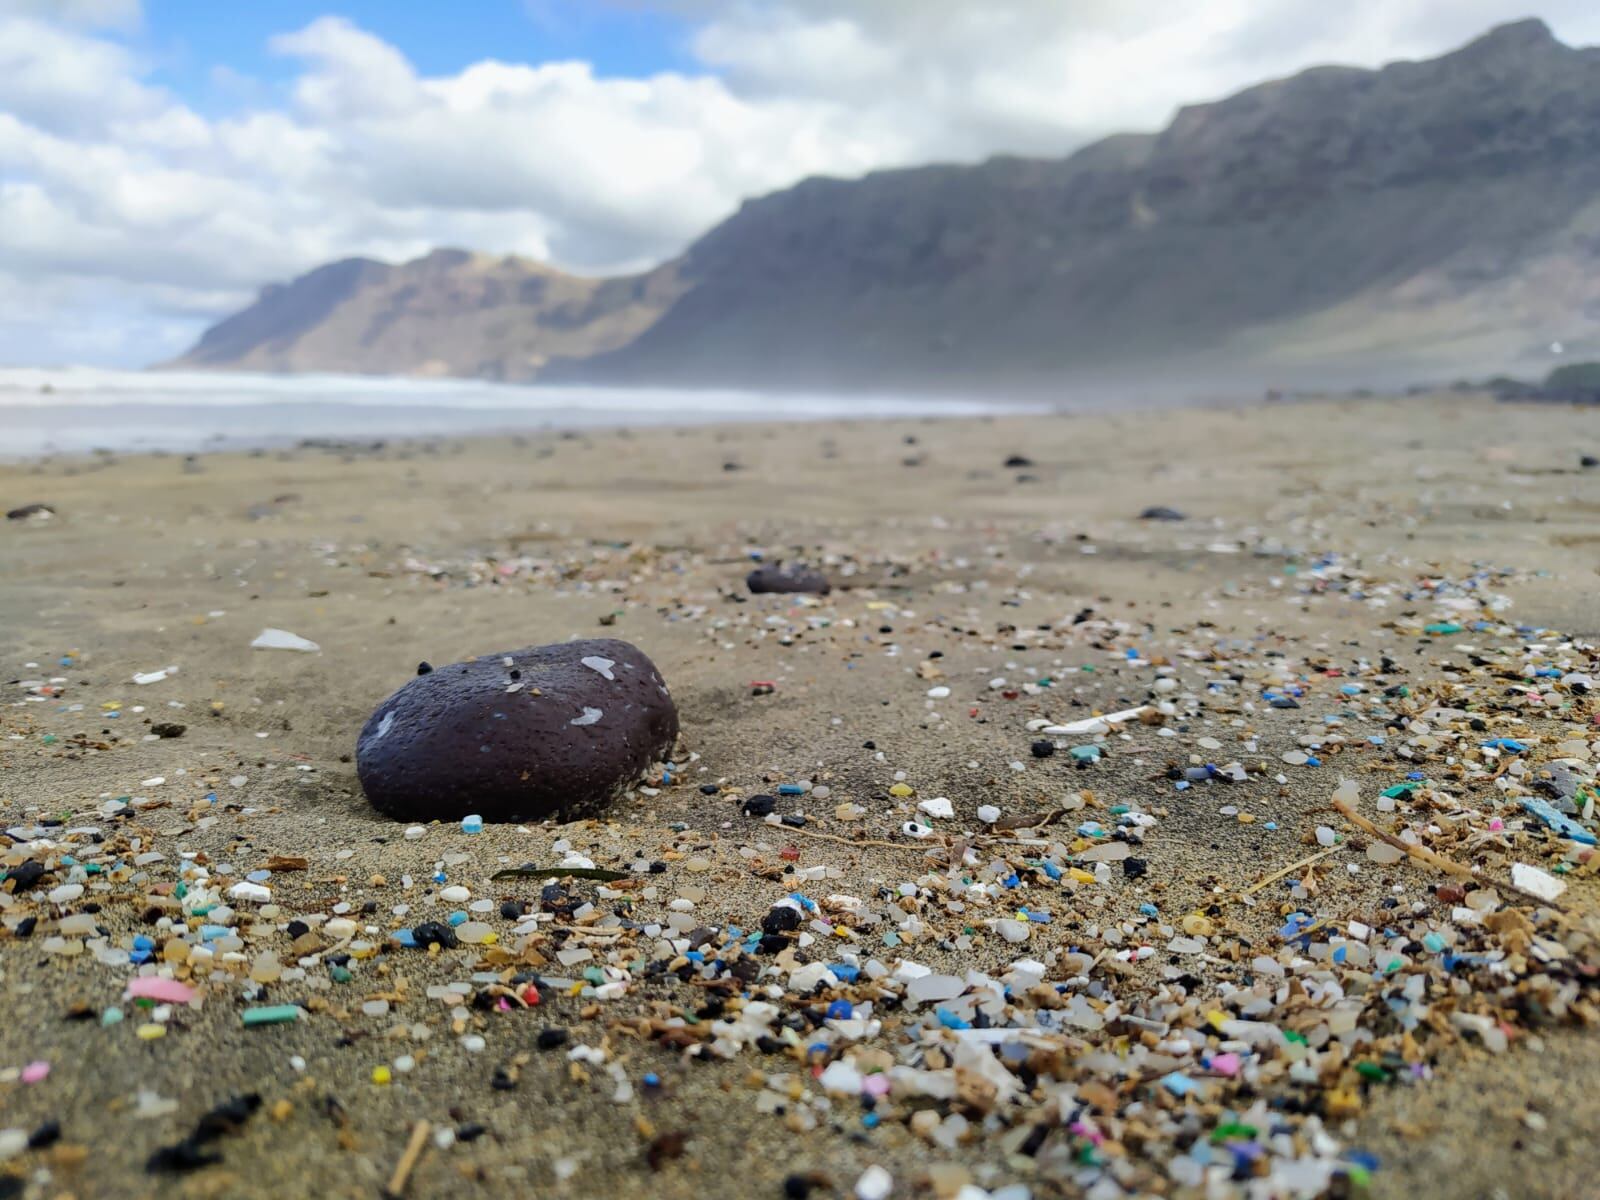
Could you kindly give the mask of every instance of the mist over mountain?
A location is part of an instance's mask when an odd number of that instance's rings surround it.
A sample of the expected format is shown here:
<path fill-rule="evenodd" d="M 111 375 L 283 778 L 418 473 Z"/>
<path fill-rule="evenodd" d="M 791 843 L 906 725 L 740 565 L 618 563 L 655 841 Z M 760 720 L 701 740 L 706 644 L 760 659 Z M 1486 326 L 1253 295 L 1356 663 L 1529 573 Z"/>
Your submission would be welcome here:
<path fill-rule="evenodd" d="M 576 278 L 526 260 L 441 251 L 400 267 L 352 258 L 263 291 L 254 305 L 215 326 L 173 366 L 291 371 L 354 371 L 696 386 L 971 388 L 1077 378 L 1156 377 L 1313 383 L 1480 375 L 1548 363 L 1551 342 L 1591 354 L 1600 344 L 1600 52 L 1567 47 L 1533 19 L 1498 28 L 1450 55 L 1373 70 L 1324 66 L 1181 111 L 1161 133 L 1115 135 L 1061 159 L 999 157 L 980 164 L 883 171 L 852 180 L 817 178 L 748 202 L 673 261 L 645 274 L 602 280 Z"/>

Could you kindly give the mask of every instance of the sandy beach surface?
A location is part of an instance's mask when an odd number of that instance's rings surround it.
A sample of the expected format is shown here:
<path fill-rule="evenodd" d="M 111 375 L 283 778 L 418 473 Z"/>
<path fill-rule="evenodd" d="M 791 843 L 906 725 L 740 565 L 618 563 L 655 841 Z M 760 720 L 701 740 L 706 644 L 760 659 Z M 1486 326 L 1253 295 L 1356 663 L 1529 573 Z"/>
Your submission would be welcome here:
<path fill-rule="evenodd" d="M 1600 442 L 1594 414 L 1446 397 L 1132 414 L 641 430 L 214 455 L 60 459 L 0 467 L 0 508 L 46 502 L 53 518 L 0 521 L 0 864 L 0 1196 L 376 1196 L 422 1122 L 408 1196 L 943 1196 L 1296 1195 L 1575 1197 L 1596 1195 L 1595 885 L 1585 845 L 1556 835 L 1521 800 L 1573 801 L 1577 830 L 1591 829 L 1600 470 L 1578 465 Z M 656 772 L 597 822 L 405 831 L 365 802 L 352 763 L 357 730 L 418 667 L 579 636 L 623 637 L 649 653 L 672 688 L 683 728 L 668 783 Z M 837 584 L 828 597 L 750 596 L 742 583 L 755 558 L 809 562 Z M 462 909 L 494 942 L 428 951 L 397 946 L 391 935 Z M 628 876 L 618 883 L 490 878 L 519 863 L 553 867 L 576 856 Z M 781 949 L 746 936 L 791 892 L 816 905 Z M 1329 805 L 1342 777 L 1356 783 L 1356 816 L 1449 862 L 1409 857 Z M 1038 729 L 1143 706 L 1146 715 L 1097 733 Z M 188 1003 L 129 998 L 142 975 L 192 987 Z M 318 654 L 250 649 L 264 627 L 316 641 Z M 185 1142 L 209 1110 L 254 1094 L 215 1135 Z M 918 1004 L 913 976 L 925 967 L 959 994 Z M 243 1012 L 298 1005 L 294 1022 L 244 1027 Z M 232 886 L 259 871 L 271 902 L 227 899 Z M 753 795 L 777 797 L 771 822 L 743 813 Z M 1186 519 L 1139 520 L 1154 505 Z"/>

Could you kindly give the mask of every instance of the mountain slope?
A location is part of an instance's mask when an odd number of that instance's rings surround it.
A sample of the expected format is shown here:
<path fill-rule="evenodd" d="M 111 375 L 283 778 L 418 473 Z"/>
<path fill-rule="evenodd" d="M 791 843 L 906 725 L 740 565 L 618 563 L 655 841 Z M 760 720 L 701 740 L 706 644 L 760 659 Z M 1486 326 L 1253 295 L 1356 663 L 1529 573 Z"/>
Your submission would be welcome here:
<path fill-rule="evenodd" d="M 285 285 L 268 286 L 254 305 L 208 330 L 196 346 L 168 367 L 474 376 L 524 380 L 535 375 L 551 356 L 585 356 L 624 345 L 660 315 L 678 292 L 671 267 L 638 276 L 609 279 L 578 278 L 517 257 L 496 258 L 455 250 L 440 250 L 398 267 L 366 259 L 344 260 L 318 268 Z"/>
<path fill-rule="evenodd" d="M 455 373 L 613 382 L 790 386 L 973 386 L 1101 375 L 1286 381 L 1508 370 L 1557 339 L 1577 348 L 1596 340 L 1600 284 L 1600 51 L 1565 47 L 1537 20 L 1502 27 L 1443 58 L 1370 70 L 1323 67 L 1181 111 L 1161 134 L 1115 136 L 1060 160 L 999 158 L 974 166 L 936 166 L 874 173 L 858 180 L 814 179 L 748 203 L 661 270 L 620 284 L 630 300 L 578 305 L 567 343 L 557 343 L 535 316 L 501 332 L 492 354 L 444 337 L 463 317 L 442 298 L 427 319 L 405 323 L 407 345 Z M 213 364 L 250 365 L 264 353 L 250 333 L 274 303 L 296 367 L 373 362 L 350 347 L 348 310 L 369 313 L 368 265 L 341 273 L 291 307 L 272 297 L 207 334 Z"/>

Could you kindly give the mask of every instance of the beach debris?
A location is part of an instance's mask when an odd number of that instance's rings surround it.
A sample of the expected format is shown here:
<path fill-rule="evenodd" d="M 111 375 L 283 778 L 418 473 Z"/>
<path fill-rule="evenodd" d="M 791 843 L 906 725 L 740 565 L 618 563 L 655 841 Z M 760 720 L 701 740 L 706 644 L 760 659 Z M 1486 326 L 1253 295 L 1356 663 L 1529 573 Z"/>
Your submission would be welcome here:
<path fill-rule="evenodd" d="M 1187 515 L 1181 511 L 1167 506 L 1153 506 L 1143 509 L 1139 515 L 1139 520 L 1150 521 L 1156 521 L 1177 522 L 1187 520 Z"/>
<path fill-rule="evenodd" d="M 1568 884 L 1539 867 L 1519 862 L 1512 865 L 1512 882 L 1515 887 L 1528 894 L 1546 901 L 1553 901 L 1559 898 L 1566 889 Z"/>
<path fill-rule="evenodd" d="M 252 649 L 279 650 L 309 653 L 318 653 L 321 648 L 317 643 L 288 631 L 275 628 L 264 628 L 250 644 Z"/>
<path fill-rule="evenodd" d="M 53 506 L 43 503 L 30 503 L 11 509 L 6 512 L 7 519 L 17 521 L 31 521 L 40 522 L 48 520 L 55 515 L 56 511 Z"/>
<path fill-rule="evenodd" d="M 1017 469 L 1018 468 L 1030 468 L 1036 465 L 1033 460 L 1022 454 L 1010 454 L 1004 461 L 1003 466 L 1007 468 Z"/>
<path fill-rule="evenodd" d="M 404 1195 L 410 1176 L 426 1147 L 431 1126 L 427 1120 L 418 1120 L 413 1125 L 404 1150 L 383 1190 L 385 1200 L 397 1200 Z"/>
<path fill-rule="evenodd" d="M 629 873 L 599 868 L 569 867 L 563 866 L 541 867 L 526 865 L 503 869 L 494 873 L 490 878 L 496 880 L 517 878 L 528 879 L 548 879 L 575 878 L 610 882 L 628 878 Z"/>
<path fill-rule="evenodd" d="M 747 575 L 745 583 L 752 594 L 780 593 L 804 593 L 826 595 L 831 592 L 831 583 L 822 573 L 800 566 L 779 564 L 759 566 Z"/>
<path fill-rule="evenodd" d="M 164 681 L 179 672 L 178 666 L 174 665 L 147 672 L 135 673 L 132 677 L 132 681 L 135 685 L 144 686 Z"/>
<path fill-rule="evenodd" d="M 359 735 L 356 752 L 357 772 L 370 803 L 389 816 L 404 820 L 460 820 L 473 815 L 491 823 L 593 815 L 670 752 L 678 732 L 677 712 L 655 665 L 635 645 L 612 639 L 587 639 L 488 655 L 416 676 L 378 706 Z"/>
<path fill-rule="evenodd" d="M 1053 736 L 1068 736 L 1102 734 L 1109 732 L 1116 726 L 1138 718 L 1149 710 L 1150 706 L 1143 705 L 1100 716 L 1095 716 L 1064 724 L 1047 724 L 1038 731 Z"/>

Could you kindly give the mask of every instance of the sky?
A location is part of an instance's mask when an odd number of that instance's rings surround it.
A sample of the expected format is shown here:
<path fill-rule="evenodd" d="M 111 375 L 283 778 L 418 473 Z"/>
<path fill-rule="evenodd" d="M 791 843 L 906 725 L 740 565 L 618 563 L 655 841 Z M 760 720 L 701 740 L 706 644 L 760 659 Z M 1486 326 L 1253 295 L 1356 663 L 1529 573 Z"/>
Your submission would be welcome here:
<path fill-rule="evenodd" d="M 352 254 L 400 262 L 440 245 L 527 255 L 582 274 L 635 270 L 669 258 L 747 199 L 816 174 L 844 175 L 929 161 L 976 161 L 998 152 L 1060 156 L 1107 132 L 1159 129 L 1179 107 L 1328 61 L 1365 66 L 1444 53 L 1500 22 L 1537 14 L 1569 45 L 1600 44 L 1600 3 L 1588 0 L 1388 0 L 764 0 L 273 0 L 0 0 L 0 364 L 139 366 L 181 353 L 208 324 L 248 304 L 261 286 Z"/>

